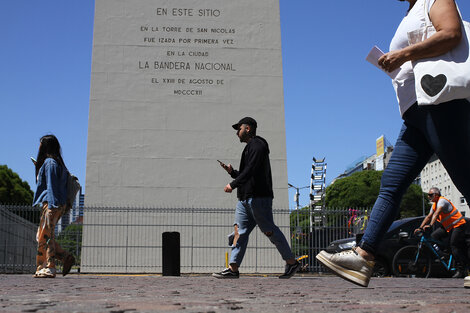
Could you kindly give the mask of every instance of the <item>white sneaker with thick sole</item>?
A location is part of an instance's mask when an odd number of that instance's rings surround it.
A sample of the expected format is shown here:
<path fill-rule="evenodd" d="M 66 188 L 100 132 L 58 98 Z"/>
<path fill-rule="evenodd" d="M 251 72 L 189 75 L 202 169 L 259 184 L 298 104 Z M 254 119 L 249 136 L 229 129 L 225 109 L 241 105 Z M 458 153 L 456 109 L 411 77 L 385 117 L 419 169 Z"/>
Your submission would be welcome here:
<path fill-rule="evenodd" d="M 464 287 L 466 288 L 470 288 L 470 276 L 466 276 L 464 279 Z"/>
<path fill-rule="evenodd" d="M 316 257 L 320 262 L 328 268 L 335 274 L 351 282 L 364 287 L 368 286 L 373 270 L 375 262 L 366 260 L 362 257 L 353 249 L 333 254 L 329 253 L 325 251 L 321 251 Z"/>

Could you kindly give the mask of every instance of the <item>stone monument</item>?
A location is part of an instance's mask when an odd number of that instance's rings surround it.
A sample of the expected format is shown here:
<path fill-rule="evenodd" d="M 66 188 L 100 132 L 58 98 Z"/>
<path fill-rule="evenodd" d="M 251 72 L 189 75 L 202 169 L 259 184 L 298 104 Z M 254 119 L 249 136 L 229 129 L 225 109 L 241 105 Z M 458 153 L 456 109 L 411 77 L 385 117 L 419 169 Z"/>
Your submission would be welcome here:
<path fill-rule="evenodd" d="M 238 168 L 242 147 L 231 126 L 242 117 L 251 116 L 258 121 L 258 134 L 269 141 L 274 187 L 274 207 L 288 209 L 287 172 L 279 8 L 278 0 L 96 0 L 93 48 L 86 176 L 86 206 L 112 207 L 233 208 L 236 202 L 236 193 L 226 194 L 222 189 L 231 179 L 219 165 L 217 159 Z"/>

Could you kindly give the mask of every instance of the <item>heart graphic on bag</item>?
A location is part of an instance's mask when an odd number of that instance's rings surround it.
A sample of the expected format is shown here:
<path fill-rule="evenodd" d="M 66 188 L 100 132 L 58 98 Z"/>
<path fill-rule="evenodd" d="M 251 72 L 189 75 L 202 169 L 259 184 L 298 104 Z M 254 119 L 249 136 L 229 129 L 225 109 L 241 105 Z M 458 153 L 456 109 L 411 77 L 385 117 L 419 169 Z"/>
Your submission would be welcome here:
<path fill-rule="evenodd" d="M 422 88 L 426 93 L 427 94 L 432 97 L 438 94 L 445 86 L 447 82 L 447 77 L 443 74 L 438 75 L 434 77 L 428 74 L 427 74 L 422 77 L 421 82 L 421 86 Z"/>

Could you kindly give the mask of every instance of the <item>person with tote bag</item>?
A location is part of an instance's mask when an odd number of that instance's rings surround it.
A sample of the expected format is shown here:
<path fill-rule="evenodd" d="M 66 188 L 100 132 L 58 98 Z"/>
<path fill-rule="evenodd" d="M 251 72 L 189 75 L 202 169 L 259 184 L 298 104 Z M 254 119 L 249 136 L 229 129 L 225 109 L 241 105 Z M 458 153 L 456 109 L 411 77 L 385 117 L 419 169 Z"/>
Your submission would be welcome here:
<path fill-rule="evenodd" d="M 435 63 L 454 63 L 468 71 L 468 35 L 466 31 L 468 24 L 462 21 L 456 3 L 452 0 L 406 0 L 409 4 L 409 9 L 399 26 L 390 44 L 390 51 L 378 59 L 378 64 L 387 72 L 398 70 L 393 82 L 399 104 L 400 112 L 404 121 L 389 163 L 382 176 L 380 191 L 371 213 L 368 224 L 363 237 L 356 247 L 348 251 L 332 254 L 322 251 L 317 255 L 317 259 L 337 275 L 345 279 L 364 287 L 368 286 L 373 269 L 375 252 L 386 231 L 397 216 L 401 200 L 408 187 L 419 174 L 434 153 L 438 156 L 456 186 L 466 199 L 470 199 L 470 103 L 466 98 L 470 97 L 470 89 L 466 87 L 470 78 L 468 74 L 453 77 L 455 69 L 445 73 L 446 64 L 438 65 L 435 73 Z M 470 277 L 466 277 L 463 285 L 470 284 Z M 453 53 L 458 49 L 463 49 L 464 53 Z M 457 55 L 457 59 L 449 59 L 449 55 Z M 420 76 L 423 72 L 430 71 Z"/>

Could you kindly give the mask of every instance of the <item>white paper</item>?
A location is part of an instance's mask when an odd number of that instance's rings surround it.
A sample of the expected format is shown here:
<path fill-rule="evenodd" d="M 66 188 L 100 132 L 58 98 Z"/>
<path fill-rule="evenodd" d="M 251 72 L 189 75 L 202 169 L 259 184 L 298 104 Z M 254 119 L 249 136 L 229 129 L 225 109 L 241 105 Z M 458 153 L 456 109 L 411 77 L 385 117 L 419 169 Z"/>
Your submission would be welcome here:
<path fill-rule="evenodd" d="M 366 58 L 367 61 L 381 70 L 385 73 L 391 78 L 394 79 L 398 73 L 400 69 L 400 68 L 397 69 L 391 72 L 386 71 L 378 64 L 378 60 L 384 53 L 381 49 L 376 46 L 374 46 L 370 51 Z"/>

